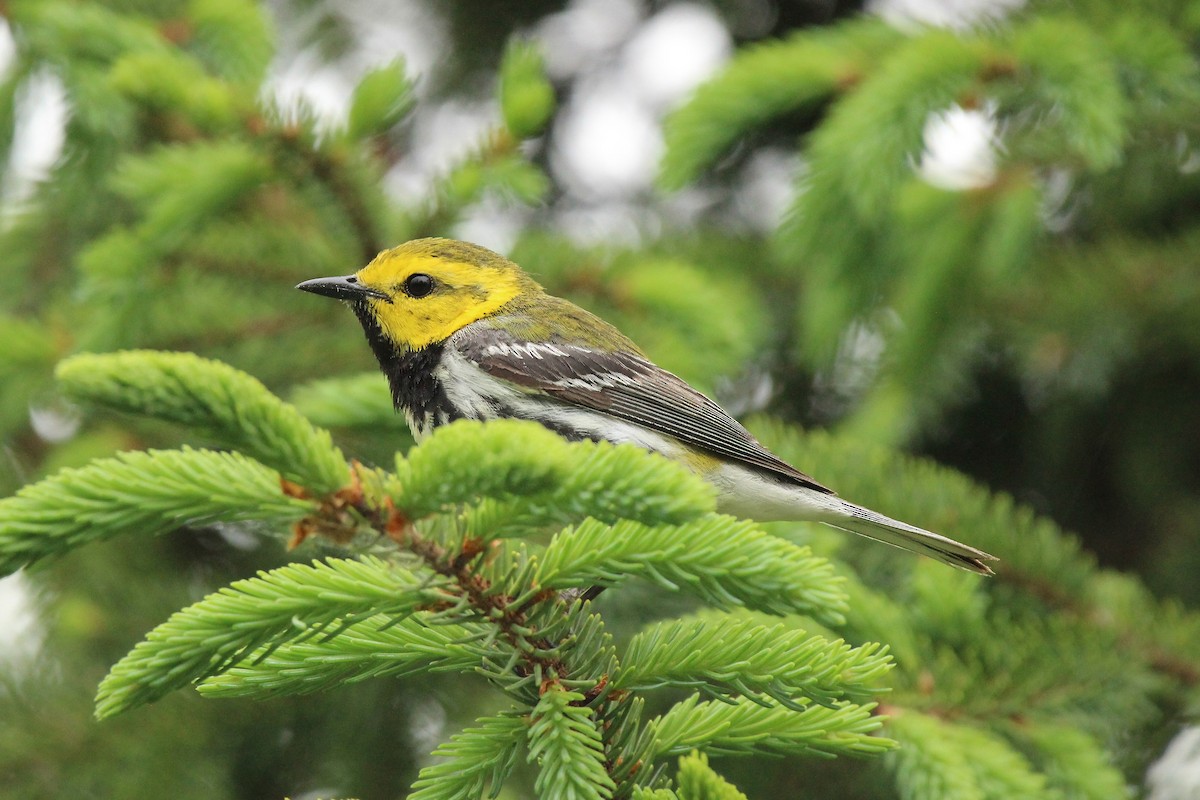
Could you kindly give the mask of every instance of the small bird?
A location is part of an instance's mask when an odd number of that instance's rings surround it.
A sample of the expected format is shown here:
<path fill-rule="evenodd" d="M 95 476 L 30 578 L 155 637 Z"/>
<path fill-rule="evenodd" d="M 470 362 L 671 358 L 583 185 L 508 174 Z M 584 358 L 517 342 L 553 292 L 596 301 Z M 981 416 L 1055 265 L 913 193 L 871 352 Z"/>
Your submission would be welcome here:
<path fill-rule="evenodd" d="M 651 362 L 633 342 L 603 320 L 563 299 L 550 295 L 515 263 L 483 247 L 446 238 L 417 239 L 385 251 L 354 275 L 307 280 L 295 288 L 349 302 L 389 383 L 395 408 L 403 413 L 418 442 L 434 428 L 458 419 L 532 419 L 570 440 L 600 440 L 637 445 L 683 463 L 716 487 L 721 512 L 759 521 L 814 520 L 935 559 L 949 565 L 981 574 L 993 574 L 985 562 L 996 558 L 975 548 L 847 502 L 769 451 L 726 411 L 681 379 Z"/>

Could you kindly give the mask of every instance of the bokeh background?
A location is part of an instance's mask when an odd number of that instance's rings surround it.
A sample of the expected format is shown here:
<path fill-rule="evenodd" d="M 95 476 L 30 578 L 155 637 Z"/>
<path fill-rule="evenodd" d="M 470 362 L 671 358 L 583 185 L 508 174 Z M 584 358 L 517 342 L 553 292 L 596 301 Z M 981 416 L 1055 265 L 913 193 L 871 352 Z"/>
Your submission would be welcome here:
<path fill-rule="evenodd" d="M 295 402 L 363 460 L 381 460 L 408 440 L 398 421 L 378 422 L 379 381 L 351 314 L 290 290 L 300 279 L 354 271 L 382 248 L 422 234 L 465 238 L 511 255 L 546 285 L 613 320 L 658 360 L 719 398 L 733 412 L 834 429 L 951 466 L 1075 532 L 1102 567 L 1134 575 L 1155 595 L 1192 610 L 1200 601 L 1200 89 L 1196 59 L 1200 6 L 1193 2 L 771 2 L 269 0 L 15 0 L 0 5 L 0 143 L 5 161 L 0 196 L 0 492 L 117 449 L 178 442 L 183 432 L 72 408 L 53 391 L 52 364 L 71 352 L 137 347 L 193 350 L 243 367 Z M 174 609 L 282 557 L 278 546 L 234 527 L 89 548 L 35 573 L 0 580 L 0 778 L 14 797 L 401 797 L 433 746 L 496 700 L 479 688 L 421 679 L 362 686 L 327 697 L 247 703 L 177 698 L 99 727 L 90 720 L 90 694 L 108 666 Z M 1200 781 L 1191 703 L 1184 703 L 1121 763 L 1132 786 L 1164 800 Z M 860 764 L 826 768 L 827 786 L 793 783 L 786 796 L 890 796 Z M 328 414 L 330 395 L 360 397 L 366 426 Z M 784 772 L 740 772 L 744 789 L 768 798 Z"/>

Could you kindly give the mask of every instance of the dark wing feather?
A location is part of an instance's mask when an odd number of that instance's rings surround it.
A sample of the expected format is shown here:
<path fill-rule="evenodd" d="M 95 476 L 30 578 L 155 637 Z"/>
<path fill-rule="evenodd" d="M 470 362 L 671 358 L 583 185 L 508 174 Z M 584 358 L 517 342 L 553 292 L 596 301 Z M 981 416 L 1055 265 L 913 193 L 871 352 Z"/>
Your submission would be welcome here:
<path fill-rule="evenodd" d="M 450 343 L 484 371 L 496 377 L 542 391 L 559 400 L 607 414 L 671 436 L 688 445 L 774 473 L 809 488 L 826 493 L 833 492 L 771 453 L 723 409 L 679 378 L 634 352 L 604 352 L 586 345 L 561 342 L 530 343 L 495 327 L 468 326 L 453 336 Z"/>

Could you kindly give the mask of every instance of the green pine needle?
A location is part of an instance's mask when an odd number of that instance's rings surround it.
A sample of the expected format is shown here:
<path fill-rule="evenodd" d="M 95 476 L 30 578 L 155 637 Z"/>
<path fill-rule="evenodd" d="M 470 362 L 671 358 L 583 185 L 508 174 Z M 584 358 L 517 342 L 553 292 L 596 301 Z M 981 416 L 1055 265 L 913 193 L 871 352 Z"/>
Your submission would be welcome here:
<path fill-rule="evenodd" d="M 890 657 L 879 644 L 869 643 L 857 648 L 781 625 L 765 626 L 758 619 L 709 617 L 699 620 L 658 622 L 634 636 L 625 651 L 622 671 L 613 683 L 620 689 L 644 690 L 665 686 L 691 688 L 713 696 L 742 696 L 770 706 L 771 701 L 799 710 L 812 701 L 830 706 L 840 700 L 866 701 L 887 689 L 882 681 L 893 665 Z"/>
<path fill-rule="evenodd" d="M 1061 794 L 1047 786 L 1045 775 L 1035 772 L 1027 760 L 1000 737 L 969 725 L 956 723 L 908 710 L 902 710 L 889 721 L 887 729 L 901 744 L 901 748 L 889 756 L 901 795 L 906 800 L 983 800 L 994 797 L 1018 797 L 1033 800 L 1060 800 Z"/>
<path fill-rule="evenodd" d="M 446 584 L 441 579 L 421 580 L 404 569 L 373 558 L 360 560 L 338 559 L 288 565 L 233 584 L 176 613 L 156 628 L 112 669 L 100 686 L 96 703 L 96 717 L 105 718 L 156 700 L 185 685 L 223 672 L 243 660 L 262 656 L 258 649 L 324 633 L 337 634 L 339 625 L 344 625 L 381 613 L 397 619 L 408 616 L 421 604 L 455 599 L 439 590 Z"/>
<path fill-rule="evenodd" d="M 1060 791 L 1064 797 L 1080 800 L 1114 800 L 1131 797 L 1130 784 L 1112 762 L 1112 757 L 1089 733 L 1069 725 L 1023 720 L 1019 726 L 1014 726 L 1013 737 L 1032 744 L 1035 751 L 1034 759 L 1047 778 L 1049 786 Z"/>
<path fill-rule="evenodd" d="M 225 672 L 207 679 L 197 687 L 201 694 L 214 697 L 265 696 L 314 693 L 375 678 L 438 672 L 469 672 L 480 667 L 479 651 L 465 643 L 481 637 L 487 632 L 479 626 L 448 624 L 427 625 L 425 612 L 419 612 L 398 622 L 394 617 L 378 614 L 340 629 L 336 637 L 288 642 L 270 651 L 254 655 Z"/>
<path fill-rule="evenodd" d="M 631 796 L 632 800 L 681 800 L 677 794 L 670 789 L 663 788 L 655 789 L 651 789 L 640 786 L 634 786 Z"/>
<path fill-rule="evenodd" d="M 635 520 L 646 525 L 678 525 L 715 510 L 715 490 L 683 466 L 630 444 L 614 445 L 607 442 L 578 442 L 569 445 L 569 470 L 561 481 L 548 491 L 513 502 L 488 500 L 466 513 L 466 527 L 477 535 L 491 537 L 527 535 L 531 528 L 561 527 L 590 517 L 603 522 L 614 523 L 620 520 Z"/>
<path fill-rule="evenodd" d="M 836 624 L 846 608 L 846 597 L 831 564 L 802 547 L 760 531 L 753 522 L 712 514 L 679 526 L 648 527 L 629 520 L 610 526 L 593 519 L 557 534 L 542 554 L 535 584 L 540 587 L 558 589 L 597 585 L 616 586 L 631 576 L 643 576 L 670 590 L 687 590 L 722 608 L 744 606 L 777 614 L 802 613 Z"/>
<path fill-rule="evenodd" d="M 449 741 L 435 749 L 432 756 L 443 760 L 422 769 L 407 800 L 475 800 L 498 797 L 504 781 L 515 765 L 518 749 L 529 727 L 528 720 L 520 715 L 484 717 L 477 720 L 477 727 L 470 727 L 451 737 Z"/>
<path fill-rule="evenodd" d="M 385 134 L 389 129 L 400 122 L 414 106 L 415 100 L 412 81 L 407 76 L 403 60 L 397 60 L 366 73 L 355 88 L 351 100 L 347 121 L 347 134 L 350 139 L 356 140 Z"/>
<path fill-rule="evenodd" d="M 569 471 L 572 461 L 571 446 L 558 435 L 534 422 L 518 420 L 493 420 L 486 423 L 469 420 L 461 420 L 438 428 L 405 457 L 397 457 L 395 478 L 390 493 L 396 505 L 412 519 L 417 519 L 451 506 L 475 502 L 485 497 L 537 494 L 561 483 Z"/>
<path fill-rule="evenodd" d="M 62 361 L 55 373 L 64 391 L 75 398 L 126 412 L 154 417 L 205 430 L 279 471 L 284 476 L 317 493 L 332 493 L 350 481 L 349 467 L 340 451 L 333 446 L 329 432 L 316 428 L 295 409 L 269 392 L 258 380 L 227 365 L 187 353 L 173 353 L 150 351 L 128 351 L 103 355 L 83 354 Z"/>
<path fill-rule="evenodd" d="M 676 778 L 679 800 L 749 800 L 744 794 L 714 771 L 709 765 L 707 755 L 696 751 L 679 759 L 679 770 Z"/>
<path fill-rule="evenodd" d="M 611 798 L 616 787 L 606 768 L 602 739 L 591 709 L 581 705 L 584 695 L 549 685 L 543 693 L 533 712 L 528 733 L 529 746 L 528 761 L 538 763 L 540 768 L 534 788 L 540 798 L 554 797 L 564 800 L 605 800 Z"/>
<path fill-rule="evenodd" d="M 126 452 L 112 458 L 96 460 L 84 468 L 64 470 L 42 481 L 22 488 L 15 496 L 0 500 L 0 576 L 86 543 L 126 533 L 159 534 L 182 526 L 251 520 L 281 529 L 315 510 L 312 502 L 283 495 L 278 473 L 238 453 L 222 453 L 186 448 L 173 451 Z"/>
<path fill-rule="evenodd" d="M 742 50 L 718 76 L 698 88 L 691 100 L 667 118 L 664 131 L 666 152 L 662 161 L 659 182 L 667 189 L 678 189 L 695 178 L 701 169 L 718 158 L 739 136 L 782 114 L 813 107 L 855 83 L 867 68 L 904 39 L 902 33 L 876 17 L 865 17 L 836 26 L 807 28 L 782 41 L 772 41 Z"/>
<path fill-rule="evenodd" d="M 1040 105 L 1053 120 L 1050 130 L 1092 170 L 1100 171 L 1118 164 L 1124 150 L 1130 118 L 1130 107 L 1108 47 L 1089 27 L 1075 20 L 1042 15 L 1016 28 L 1013 34 L 1013 51 L 1029 77 L 1022 84 L 1027 93 L 1023 106 Z"/>
<path fill-rule="evenodd" d="M 214 73 L 255 91 L 259 88 L 276 49 L 265 9 L 250 0 L 193 0 L 188 8 L 195 27 L 191 48 Z"/>
<path fill-rule="evenodd" d="M 882 726 L 882 719 L 871 714 L 874 704 L 861 705 L 847 704 L 838 707 L 812 706 L 799 713 L 781 706 L 765 707 L 746 700 L 734 702 L 701 702 L 697 695 L 693 695 L 653 721 L 655 757 L 681 754 L 697 749 L 716 754 L 799 754 L 811 756 L 867 755 L 885 752 L 897 746 L 893 740 L 869 735 Z"/>

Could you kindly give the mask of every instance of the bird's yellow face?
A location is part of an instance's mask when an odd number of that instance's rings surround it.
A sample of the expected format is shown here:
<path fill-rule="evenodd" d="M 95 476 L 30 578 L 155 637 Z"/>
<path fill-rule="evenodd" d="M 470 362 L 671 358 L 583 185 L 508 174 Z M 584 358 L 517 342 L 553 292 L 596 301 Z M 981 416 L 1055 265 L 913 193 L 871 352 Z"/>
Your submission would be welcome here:
<path fill-rule="evenodd" d="M 362 314 L 368 314 L 379 327 L 385 337 L 402 350 L 415 350 L 444 340 L 463 327 L 493 313 L 519 295 L 542 289 L 516 265 L 481 247 L 443 239 L 420 239 L 380 253 L 373 261 L 353 275 L 305 282 L 298 288 L 352 301 Z"/>

